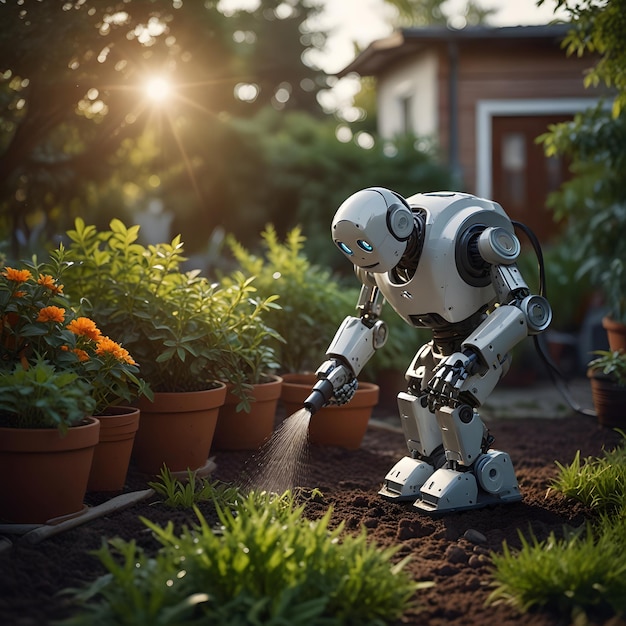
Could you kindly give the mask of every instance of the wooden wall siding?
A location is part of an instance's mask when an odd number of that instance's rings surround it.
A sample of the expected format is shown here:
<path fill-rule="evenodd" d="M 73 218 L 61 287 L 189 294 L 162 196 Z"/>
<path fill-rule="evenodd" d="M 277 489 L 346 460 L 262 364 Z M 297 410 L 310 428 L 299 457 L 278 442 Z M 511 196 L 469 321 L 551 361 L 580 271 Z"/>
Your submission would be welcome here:
<path fill-rule="evenodd" d="M 590 67 L 590 60 L 564 56 L 564 51 L 553 46 L 524 45 L 488 46 L 476 44 L 459 47 L 457 99 L 458 113 L 458 151 L 464 191 L 476 193 L 476 117 L 477 103 L 482 100 L 536 99 L 592 97 L 599 92 L 587 89 L 583 85 L 584 71 Z M 447 49 L 439 46 L 439 134 L 442 150 L 447 155 L 449 139 L 449 64 Z"/>

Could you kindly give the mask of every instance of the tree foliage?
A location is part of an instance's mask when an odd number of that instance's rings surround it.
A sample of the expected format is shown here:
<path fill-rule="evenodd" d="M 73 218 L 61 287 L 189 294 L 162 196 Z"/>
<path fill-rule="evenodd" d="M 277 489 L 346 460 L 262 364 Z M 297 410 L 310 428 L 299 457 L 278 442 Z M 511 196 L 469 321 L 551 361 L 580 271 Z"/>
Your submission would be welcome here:
<path fill-rule="evenodd" d="M 315 94 L 326 86 L 326 75 L 301 61 L 308 48 L 322 47 L 325 34 L 308 30 L 307 19 L 318 10 L 301 1 L 262 0 L 254 12 L 239 11 L 227 16 L 218 10 L 218 1 L 146 0 L 100 2 L 95 0 L 8 0 L 0 10 L 0 212 L 6 231 L 29 233 L 35 223 L 58 223 L 59 213 L 68 213 L 84 182 L 101 183 L 108 180 L 115 169 L 114 183 L 125 185 L 119 168 L 128 168 L 128 178 L 142 184 L 151 173 L 148 166 L 158 154 L 160 171 L 183 161 L 188 169 L 195 165 L 177 150 L 177 126 L 233 115 L 247 116 L 270 104 L 283 110 L 298 109 L 320 114 Z M 176 97 L 169 109 L 157 109 L 145 94 L 145 83 L 156 74 L 167 76 Z M 92 186 L 90 193 L 102 193 Z"/>
<path fill-rule="evenodd" d="M 623 183 L 626 173 L 626 156 L 623 148 L 626 137 L 626 116 L 623 105 L 626 100 L 626 77 L 623 70 L 626 63 L 626 2 L 622 0 L 559 0 L 557 7 L 567 11 L 572 26 L 563 44 L 567 53 L 593 56 L 594 64 L 584 79 L 587 86 L 603 84 L 613 89 L 612 107 L 602 103 L 577 114 L 572 121 L 554 125 L 541 138 L 548 156 L 565 155 L 569 158 L 574 176 L 549 198 L 549 204 L 558 218 L 567 222 L 564 237 L 571 249 L 573 258 L 580 263 L 580 275 L 588 275 L 594 285 L 601 287 L 612 315 L 617 319 L 626 321 L 626 190 Z"/>

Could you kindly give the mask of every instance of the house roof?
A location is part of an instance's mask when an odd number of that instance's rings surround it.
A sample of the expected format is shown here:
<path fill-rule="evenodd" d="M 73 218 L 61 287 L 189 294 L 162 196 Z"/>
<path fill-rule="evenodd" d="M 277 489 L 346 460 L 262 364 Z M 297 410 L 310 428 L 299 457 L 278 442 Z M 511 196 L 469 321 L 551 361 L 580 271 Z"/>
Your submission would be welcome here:
<path fill-rule="evenodd" d="M 571 27 L 569 24 L 560 23 L 558 24 L 531 26 L 492 27 L 479 25 L 456 30 L 443 26 L 434 26 L 397 29 L 391 36 L 373 41 L 347 66 L 336 74 L 341 78 L 351 73 L 357 73 L 362 76 L 376 75 L 393 62 L 420 51 L 433 44 L 482 40 L 498 41 L 539 39 L 559 41 L 563 38 Z"/>

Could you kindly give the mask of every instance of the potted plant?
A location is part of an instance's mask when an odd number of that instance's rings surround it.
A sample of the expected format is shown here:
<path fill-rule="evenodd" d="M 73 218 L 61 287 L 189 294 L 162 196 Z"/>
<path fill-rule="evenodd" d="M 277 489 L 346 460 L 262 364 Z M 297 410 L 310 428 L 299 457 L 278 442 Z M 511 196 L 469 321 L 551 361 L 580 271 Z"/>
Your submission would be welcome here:
<path fill-rule="evenodd" d="M 233 317 L 224 314 L 225 303 L 233 294 L 200 276 L 198 271 L 182 271 L 183 245 L 178 235 L 169 243 L 144 246 L 138 242 L 139 226 L 126 227 L 120 220 L 112 220 L 109 230 L 100 231 L 78 219 L 73 230 L 68 231 L 69 247 L 59 249 L 59 253 L 68 265 L 65 281 L 72 292 L 81 294 L 83 308 L 105 333 L 118 337 L 142 365 L 142 374 L 154 392 L 153 402 L 139 401 L 142 415 L 133 453 L 139 469 L 157 475 L 164 463 L 174 472 L 205 468 L 213 438 L 219 409 L 226 397 L 226 382 L 232 383 L 234 392 L 241 400 L 246 394 L 246 383 L 229 365 L 233 360 L 233 347 L 237 346 Z M 189 421 L 184 427 L 181 419 Z"/>
<path fill-rule="evenodd" d="M 588 363 L 588 375 L 591 385 L 593 401 L 599 423 L 604 426 L 622 429 L 626 427 L 626 414 L 624 410 L 626 403 L 626 352 L 617 350 L 601 350 L 593 352 L 597 357 Z"/>
<path fill-rule="evenodd" d="M 62 287 L 53 276 L 28 269 L 5 267 L 0 273 L 0 494 L 0 518 L 15 522 L 42 523 L 51 519 L 81 513 L 94 450 L 98 440 L 100 423 L 91 416 L 96 405 L 90 383 L 81 377 L 75 366 L 79 360 L 71 350 L 75 347 L 74 335 L 65 327 L 71 313 L 62 294 Z"/>
<path fill-rule="evenodd" d="M 285 343 L 274 343 L 283 381 L 281 396 L 287 415 L 301 408 L 315 381 L 314 371 L 325 359 L 325 351 L 346 315 L 354 314 L 359 290 L 343 287 L 328 270 L 312 264 L 304 252 L 305 238 L 298 227 L 288 232 L 284 241 L 280 241 L 274 227 L 269 224 L 261 235 L 264 248 L 263 256 L 254 255 L 231 237 L 228 242 L 236 260 L 245 273 L 255 276 L 255 285 L 261 297 L 277 294 L 281 308 L 268 312 L 267 318 L 269 325 L 279 333 Z M 379 389 L 374 382 L 360 382 L 356 395 L 348 405 L 323 407 L 310 422 L 309 434 L 312 442 L 354 448 L 359 447 L 373 408 L 378 401 Z"/>
<path fill-rule="evenodd" d="M 75 369 L 91 386 L 91 394 L 95 401 L 94 415 L 101 423 L 99 442 L 95 450 L 88 483 L 88 491 L 118 491 L 123 488 L 128 470 L 135 437 L 139 426 L 140 410 L 131 405 L 136 399 L 144 396 L 149 399 L 153 398 L 152 392 L 144 380 L 138 377 L 139 369 L 131 354 L 118 343 L 103 334 L 90 318 L 79 316 L 70 321 L 66 328 L 75 336 L 75 345 L 71 349 L 78 359 Z"/>
<path fill-rule="evenodd" d="M 276 301 L 279 296 L 272 294 L 265 298 L 255 297 L 257 292 L 253 283 L 256 277 L 246 278 L 241 272 L 237 271 L 222 280 L 224 288 L 218 292 L 216 305 L 220 308 L 220 317 L 230 330 L 231 350 L 223 357 L 221 377 L 230 381 L 225 403 L 220 409 L 213 444 L 216 449 L 256 449 L 272 436 L 277 406 L 281 392 L 282 378 L 275 373 L 279 367 L 273 342 L 282 342 L 282 337 L 265 322 L 267 314 L 280 308 Z M 246 393 L 237 395 L 235 391 L 238 386 Z"/>

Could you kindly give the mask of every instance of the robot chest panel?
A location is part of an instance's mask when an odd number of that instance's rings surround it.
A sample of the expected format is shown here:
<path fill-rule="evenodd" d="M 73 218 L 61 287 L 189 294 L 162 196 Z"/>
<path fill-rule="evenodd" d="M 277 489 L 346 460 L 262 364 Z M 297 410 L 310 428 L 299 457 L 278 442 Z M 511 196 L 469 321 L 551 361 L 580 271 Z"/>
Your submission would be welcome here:
<path fill-rule="evenodd" d="M 458 272 L 455 259 L 454 246 L 444 246 L 440 240 L 437 246 L 425 246 L 418 267 L 410 279 L 402 280 L 390 274 L 377 275 L 377 284 L 382 294 L 395 311 L 411 325 L 431 327 L 463 321 L 482 308 L 494 298 L 494 292 L 491 286 L 480 288 L 474 287 L 465 282 Z"/>

